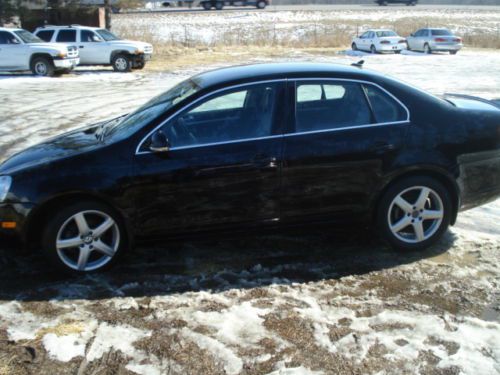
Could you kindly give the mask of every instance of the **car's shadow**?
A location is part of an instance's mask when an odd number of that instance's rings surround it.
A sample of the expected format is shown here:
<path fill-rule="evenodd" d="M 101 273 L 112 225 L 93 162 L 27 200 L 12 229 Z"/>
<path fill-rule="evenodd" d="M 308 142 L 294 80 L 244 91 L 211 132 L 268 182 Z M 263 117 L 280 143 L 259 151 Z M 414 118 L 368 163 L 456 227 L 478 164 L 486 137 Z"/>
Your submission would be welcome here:
<path fill-rule="evenodd" d="M 337 230 L 332 232 L 331 228 L 317 228 L 312 231 L 308 229 L 296 229 L 276 235 L 265 234 L 247 235 L 242 237 L 180 241 L 166 241 L 148 246 L 141 246 L 129 253 L 112 269 L 103 273 L 77 277 L 70 277 L 59 274 L 37 254 L 20 254 L 17 244 L 4 242 L 0 247 L 0 299 L 37 301 L 53 299 L 99 299 L 128 296 L 138 297 L 164 295 L 200 290 L 221 291 L 236 288 L 253 288 L 275 284 L 299 283 L 329 279 L 337 279 L 347 275 L 356 275 L 409 263 L 441 254 L 453 245 L 456 237 L 449 231 L 438 244 L 423 252 L 403 253 L 393 251 L 378 240 L 376 235 L 365 230 Z"/>

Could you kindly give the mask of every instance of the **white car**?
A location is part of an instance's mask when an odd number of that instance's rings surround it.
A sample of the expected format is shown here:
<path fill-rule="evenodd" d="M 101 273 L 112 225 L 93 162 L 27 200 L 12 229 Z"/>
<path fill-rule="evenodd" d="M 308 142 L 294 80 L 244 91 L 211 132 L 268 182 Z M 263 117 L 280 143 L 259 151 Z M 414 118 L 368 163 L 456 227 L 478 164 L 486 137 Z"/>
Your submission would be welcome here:
<path fill-rule="evenodd" d="M 79 62 L 79 56 L 77 46 L 59 45 L 45 42 L 24 29 L 6 28 L 0 28 L 0 71 L 5 71 L 10 72 L 31 70 L 35 75 L 42 76 L 48 76 L 71 71 Z"/>
<path fill-rule="evenodd" d="M 35 29 L 35 35 L 48 42 L 61 43 L 76 43 L 79 49 L 80 57 L 80 65 L 112 65 L 115 71 L 122 72 L 128 72 L 133 69 L 142 69 L 152 56 L 153 48 L 151 44 L 137 41 L 122 40 L 108 30 L 100 28 L 75 25 L 69 26 L 47 26 Z"/>
<path fill-rule="evenodd" d="M 353 39 L 352 44 L 352 49 L 355 50 L 367 51 L 374 54 L 377 53 L 390 52 L 399 53 L 407 48 L 406 40 L 395 32 L 391 30 L 383 29 L 378 29 L 374 30 L 369 30 L 365 32 L 360 36 Z"/>
<path fill-rule="evenodd" d="M 422 51 L 430 55 L 433 51 L 448 52 L 454 55 L 463 47 L 462 39 L 454 34 L 449 30 L 444 28 L 423 28 L 412 34 L 407 38 L 408 48 L 415 51 Z"/>

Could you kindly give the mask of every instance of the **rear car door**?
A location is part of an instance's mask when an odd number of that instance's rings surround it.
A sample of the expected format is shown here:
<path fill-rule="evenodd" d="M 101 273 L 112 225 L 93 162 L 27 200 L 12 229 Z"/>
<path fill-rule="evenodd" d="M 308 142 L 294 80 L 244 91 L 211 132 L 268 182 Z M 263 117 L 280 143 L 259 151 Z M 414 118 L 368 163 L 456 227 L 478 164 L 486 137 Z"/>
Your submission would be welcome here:
<path fill-rule="evenodd" d="M 250 84 L 223 90 L 210 95 L 191 105 L 174 116 L 159 128 L 168 138 L 171 148 L 166 154 L 148 152 L 147 137 L 136 156 L 137 182 L 137 225 L 141 233 L 156 235 L 196 228 L 204 229 L 274 220 L 279 217 L 280 175 L 283 142 L 282 129 L 283 102 L 285 81 Z"/>
<path fill-rule="evenodd" d="M 318 217 L 339 218 L 344 221 L 357 217 L 365 212 L 372 196 L 373 189 L 393 163 L 403 145 L 409 118 L 408 110 L 395 98 L 379 86 L 366 82 L 321 79 L 323 80 L 296 80 L 294 93 L 295 99 L 295 119 L 285 135 L 282 180 L 283 192 L 281 206 L 282 220 L 289 220 L 307 217 Z"/>

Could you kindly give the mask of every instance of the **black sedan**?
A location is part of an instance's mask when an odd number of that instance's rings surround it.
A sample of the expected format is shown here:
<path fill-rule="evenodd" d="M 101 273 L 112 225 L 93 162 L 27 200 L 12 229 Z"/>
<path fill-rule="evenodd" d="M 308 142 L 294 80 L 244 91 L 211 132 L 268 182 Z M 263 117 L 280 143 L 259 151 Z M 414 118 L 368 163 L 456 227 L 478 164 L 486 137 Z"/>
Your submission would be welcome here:
<path fill-rule="evenodd" d="M 473 98 L 454 96 L 442 99 L 385 76 L 356 67 L 326 64 L 263 64 L 227 68 L 200 74 L 179 84 L 128 115 L 68 133 L 19 153 L 0 166 L 0 226 L 3 233 L 17 235 L 40 250 L 60 269 L 76 272 L 91 272 L 107 267 L 137 240 L 198 232 L 230 231 L 244 227 L 278 226 L 311 222 L 358 225 L 375 223 L 380 233 L 393 247 L 407 251 L 423 249 L 435 242 L 455 221 L 458 211 L 483 204 L 500 196 L 500 111 L 495 103 Z"/>

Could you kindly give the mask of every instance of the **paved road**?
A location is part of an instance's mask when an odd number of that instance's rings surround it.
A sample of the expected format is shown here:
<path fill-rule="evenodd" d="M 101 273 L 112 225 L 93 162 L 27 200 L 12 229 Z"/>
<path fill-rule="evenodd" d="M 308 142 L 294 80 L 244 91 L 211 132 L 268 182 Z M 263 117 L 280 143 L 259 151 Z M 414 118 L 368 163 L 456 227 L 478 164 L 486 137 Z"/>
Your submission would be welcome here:
<path fill-rule="evenodd" d="M 432 10 L 445 9 L 468 10 L 477 10 L 500 11 L 500 5 L 493 6 L 489 5 L 418 5 L 415 7 L 409 7 L 397 5 L 382 7 L 376 5 L 362 4 L 352 4 L 348 5 L 344 4 L 334 4 L 310 5 L 303 4 L 299 5 L 272 5 L 263 10 L 258 10 L 252 7 L 225 7 L 222 12 L 241 11 L 243 10 L 254 11 L 263 11 L 272 12 L 301 10 L 320 11 L 347 10 L 372 10 L 376 9 L 388 11 L 389 12 L 395 9 L 400 8 L 415 10 Z M 155 12 L 178 13 L 201 12 L 208 12 L 199 7 L 190 8 L 186 7 L 178 7 L 166 8 L 158 7 L 152 10 L 137 11 L 140 12 Z M 209 12 L 221 12 L 220 11 L 212 10 Z"/>

